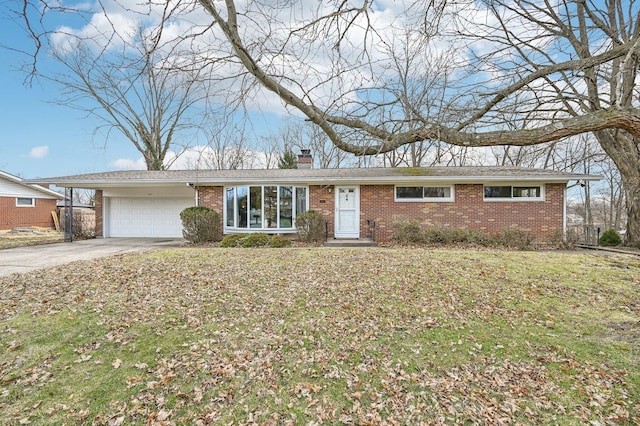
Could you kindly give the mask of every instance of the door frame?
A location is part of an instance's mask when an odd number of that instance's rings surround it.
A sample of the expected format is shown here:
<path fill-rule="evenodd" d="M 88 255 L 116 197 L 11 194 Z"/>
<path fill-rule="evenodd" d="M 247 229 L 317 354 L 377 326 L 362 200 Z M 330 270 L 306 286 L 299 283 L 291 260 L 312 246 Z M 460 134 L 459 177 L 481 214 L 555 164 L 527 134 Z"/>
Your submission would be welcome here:
<path fill-rule="evenodd" d="M 359 185 L 346 185 L 344 186 L 335 186 L 335 197 L 334 238 L 360 238 L 360 189 Z M 339 193 L 340 195 L 340 189 L 355 189 L 354 193 L 356 198 L 355 207 L 355 229 L 345 232 L 340 232 L 340 209 L 341 211 Z"/>

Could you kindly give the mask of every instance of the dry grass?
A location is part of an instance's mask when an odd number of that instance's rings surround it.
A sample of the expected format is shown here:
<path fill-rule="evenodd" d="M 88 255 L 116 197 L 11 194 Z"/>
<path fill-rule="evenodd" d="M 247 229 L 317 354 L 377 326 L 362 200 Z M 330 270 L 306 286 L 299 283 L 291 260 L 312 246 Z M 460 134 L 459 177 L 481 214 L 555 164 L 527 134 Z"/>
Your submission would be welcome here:
<path fill-rule="evenodd" d="M 19 247 L 54 243 L 63 241 L 64 237 L 63 233 L 52 230 L 40 229 L 34 229 L 33 231 L 25 232 L 0 231 L 0 249 L 14 248 Z"/>
<path fill-rule="evenodd" d="M 175 249 L 140 255 L 120 256 L 0 279 L 0 378 L 0 424 L 341 424 L 631 424 L 639 422 L 640 380 L 637 364 L 640 359 L 639 261 L 635 258 L 567 253 L 407 249 Z"/>

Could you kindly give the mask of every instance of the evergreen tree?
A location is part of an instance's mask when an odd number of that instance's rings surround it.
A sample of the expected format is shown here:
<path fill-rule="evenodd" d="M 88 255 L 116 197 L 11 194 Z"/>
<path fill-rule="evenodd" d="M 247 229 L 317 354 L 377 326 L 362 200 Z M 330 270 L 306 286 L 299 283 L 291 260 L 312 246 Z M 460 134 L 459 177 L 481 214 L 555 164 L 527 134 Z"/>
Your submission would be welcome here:
<path fill-rule="evenodd" d="M 286 149 L 283 155 L 279 157 L 278 166 L 279 169 L 298 169 L 297 161 L 297 157 L 290 149 Z"/>

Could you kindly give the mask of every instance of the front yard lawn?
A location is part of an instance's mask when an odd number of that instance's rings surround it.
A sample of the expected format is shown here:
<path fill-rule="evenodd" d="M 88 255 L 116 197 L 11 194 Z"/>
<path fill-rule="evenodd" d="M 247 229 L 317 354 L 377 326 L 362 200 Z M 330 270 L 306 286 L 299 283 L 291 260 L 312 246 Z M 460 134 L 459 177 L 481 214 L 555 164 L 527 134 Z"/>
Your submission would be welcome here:
<path fill-rule="evenodd" d="M 20 232 L 0 231 L 0 250 L 4 249 L 28 246 L 44 244 L 49 244 L 63 241 L 64 237 L 63 233 L 54 231 L 48 231 L 32 232 Z"/>
<path fill-rule="evenodd" d="M 575 253 L 405 249 L 258 249 L 183 248 L 138 255 L 123 255 L 0 279 L 0 424 L 286 424 L 640 424 L 640 265 L 639 258 Z"/>

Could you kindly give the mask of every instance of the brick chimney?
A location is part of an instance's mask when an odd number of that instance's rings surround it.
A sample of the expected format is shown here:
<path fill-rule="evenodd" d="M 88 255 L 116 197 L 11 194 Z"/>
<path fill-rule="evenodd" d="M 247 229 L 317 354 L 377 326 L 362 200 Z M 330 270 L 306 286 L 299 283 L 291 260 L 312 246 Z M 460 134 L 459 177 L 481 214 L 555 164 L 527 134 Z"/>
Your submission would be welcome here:
<path fill-rule="evenodd" d="M 311 154 L 311 150 L 309 149 L 301 149 L 301 154 L 298 155 L 298 159 L 297 166 L 298 164 L 298 169 L 311 169 L 313 166 L 313 158 Z"/>

